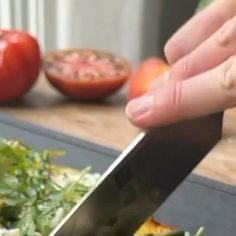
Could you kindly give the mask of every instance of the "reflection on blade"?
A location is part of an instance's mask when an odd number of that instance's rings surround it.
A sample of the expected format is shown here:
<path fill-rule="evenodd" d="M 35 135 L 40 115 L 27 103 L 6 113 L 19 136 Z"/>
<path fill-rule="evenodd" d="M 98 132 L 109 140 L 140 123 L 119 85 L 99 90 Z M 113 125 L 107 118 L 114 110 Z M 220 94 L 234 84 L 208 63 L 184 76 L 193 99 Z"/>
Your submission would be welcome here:
<path fill-rule="evenodd" d="M 222 128 L 222 114 L 218 114 L 198 119 L 189 121 L 162 128 L 153 129 L 146 133 L 138 136 L 134 141 L 117 159 L 103 175 L 97 187 L 91 192 L 87 196 L 84 200 L 73 209 L 63 221 L 50 235 L 65 236 L 63 235 L 80 236 L 98 236 L 103 235 L 126 236 L 130 236 L 166 199 L 202 159 L 217 142 L 221 138 Z"/>

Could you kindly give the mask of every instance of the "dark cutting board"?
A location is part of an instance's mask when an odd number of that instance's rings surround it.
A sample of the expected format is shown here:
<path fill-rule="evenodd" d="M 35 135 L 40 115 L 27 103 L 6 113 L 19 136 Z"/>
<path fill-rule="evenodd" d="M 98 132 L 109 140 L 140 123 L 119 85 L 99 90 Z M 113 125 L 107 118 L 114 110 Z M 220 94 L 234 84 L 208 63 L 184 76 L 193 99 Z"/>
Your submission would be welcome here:
<path fill-rule="evenodd" d="M 191 232 L 195 232 L 199 226 L 205 226 L 206 230 L 205 236 L 236 236 L 236 187 L 223 184 L 209 179 L 194 175 L 190 175 L 179 187 L 155 214 L 155 218 L 165 224 L 173 226 L 182 229 L 188 230 Z M 91 164 L 95 172 L 103 173 L 119 154 L 118 151 L 104 147 L 76 138 L 17 120 L 5 114 L 0 114 L 0 136 L 8 138 L 19 139 L 37 149 L 62 149 L 66 151 L 66 157 L 56 159 L 56 162 L 64 165 L 81 168 Z"/>

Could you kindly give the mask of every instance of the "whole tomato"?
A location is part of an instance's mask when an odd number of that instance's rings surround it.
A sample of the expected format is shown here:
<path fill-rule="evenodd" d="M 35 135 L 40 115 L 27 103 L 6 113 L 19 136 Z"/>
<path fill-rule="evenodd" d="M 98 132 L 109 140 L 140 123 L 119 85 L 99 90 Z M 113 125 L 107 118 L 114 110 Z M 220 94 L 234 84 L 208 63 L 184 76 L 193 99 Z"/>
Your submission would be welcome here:
<path fill-rule="evenodd" d="M 168 65 L 165 61 L 161 59 L 156 57 L 152 57 L 145 60 L 138 66 L 131 77 L 128 87 L 128 91 L 127 98 L 128 101 L 134 98 L 142 95 L 147 92 L 148 89 L 152 80 L 158 77 L 163 73 L 168 70 L 169 66 Z"/>
<path fill-rule="evenodd" d="M 74 49 L 69 49 L 50 51 L 44 58 L 44 71 L 49 82 L 58 90 L 65 95 L 75 100 L 90 101 L 94 101 L 101 100 L 114 93 L 121 88 L 128 79 L 131 71 L 129 62 L 125 59 L 111 53 L 93 49 L 82 49 L 76 48 Z"/>
<path fill-rule="evenodd" d="M 17 99 L 26 93 L 31 87 L 36 80 L 38 76 L 40 69 L 41 62 L 40 53 L 40 49 L 37 40 L 25 32 L 13 30 L 0 30 L 0 102 L 5 102 Z"/>

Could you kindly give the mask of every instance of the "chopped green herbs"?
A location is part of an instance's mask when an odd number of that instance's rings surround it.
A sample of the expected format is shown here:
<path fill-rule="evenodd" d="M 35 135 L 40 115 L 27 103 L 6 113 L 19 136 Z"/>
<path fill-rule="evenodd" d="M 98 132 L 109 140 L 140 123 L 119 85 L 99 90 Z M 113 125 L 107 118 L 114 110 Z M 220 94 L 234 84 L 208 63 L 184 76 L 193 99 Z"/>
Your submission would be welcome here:
<path fill-rule="evenodd" d="M 56 151 L 45 150 L 41 152 L 37 152 L 23 145 L 16 141 L 8 141 L 2 138 L 0 140 L 0 170 L 1 174 L 0 189 L 0 227 L 8 229 L 20 229 L 21 235 L 24 236 L 36 236 L 40 235 L 45 236 L 57 225 L 62 218 L 75 204 L 81 197 L 88 192 L 91 186 L 84 184 L 84 178 L 89 172 L 91 168 L 87 168 L 80 172 L 79 172 L 77 180 L 70 183 L 63 187 L 62 187 L 54 182 L 51 177 L 49 159 L 53 155 L 62 155 L 62 152 Z"/>
<path fill-rule="evenodd" d="M 200 11 L 201 10 L 211 3 L 212 2 L 215 0 L 200 0 L 196 11 Z"/>
<path fill-rule="evenodd" d="M 53 150 L 45 150 L 38 152 L 21 144 L 17 141 L 10 141 L 0 138 L 0 228 L 0 235 L 4 235 L 19 236 L 47 236 L 53 228 L 55 228 L 65 215 L 78 201 L 82 197 L 95 185 L 100 175 L 89 174 L 92 168 L 88 167 L 81 171 L 50 165 L 50 158 L 54 156 L 59 156 L 64 154 L 64 152 Z M 180 231 L 176 232 L 156 235 L 157 236 L 190 236 L 190 234 Z M 200 229 L 195 236 L 202 236 L 203 228 Z M 10 230 L 6 233 L 4 230 Z"/>
<path fill-rule="evenodd" d="M 201 227 L 197 232 L 195 235 L 196 236 L 202 236 L 204 231 L 204 227 Z"/>
<path fill-rule="evenodd" d="M 148 236 L 191 236 L 191 234 L 187 232 L 181 231 L 176 231 L 174 232 L 166 233 L 156 234 L 158 235 L 151 234 L 145 235 Z M 205 228 L 201 227 L 194 236 L 203 236 L 203 233 L 204 229 Z"/>

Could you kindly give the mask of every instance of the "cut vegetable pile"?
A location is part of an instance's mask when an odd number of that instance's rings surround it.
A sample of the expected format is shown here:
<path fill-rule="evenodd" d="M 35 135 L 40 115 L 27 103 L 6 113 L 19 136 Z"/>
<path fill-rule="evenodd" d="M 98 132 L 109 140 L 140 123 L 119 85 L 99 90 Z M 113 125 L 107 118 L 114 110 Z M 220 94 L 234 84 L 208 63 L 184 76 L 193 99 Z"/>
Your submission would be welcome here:
<path fill-rule="evenodd" d="M 37 152 L 18 143 L 1 139 L 0 142 L 0 152 L 1 172 L 4 175 L 1 177 L 0 190 L 1 207 L 0 218 L 1 227 L 9 229 L 17 229 L 21 233 L 13 235 L 35 236 L 36 235 L 47 235 L 59 222 L 62 218 L 75 204 L 95 183 L 99 175 L 93 175 L 89 173 L 90 169 L 88 168 L 74 174 L 67 170 L 67 175 L 62 167 L 58 169 L 49 165 L 49 158 L 54 155 L 63 154 L 55 151 L 45 150 L 41 152 Z M 69 177 L 73 175 L 73 179 Z"/>
<path fill-rule="evenodd" d="M 38 152 L 21 144 L 17 141 L 11 141 L 0 138 L 0 165 L 1 169 L 0 193 L 0 236 L 47 236 L 51 231 L 62 219 L 65 215 L 96 183 L 99 178 L 99 174 L 91 174 L 89 166 L 81 171 L 65 167 L 50 165 L 50 158 L 54 156 L 59 156 L 65 154 L 60 151 L 43 150 L 42 152 Z M 153 235 L 158 236 L 168 235 L 185 236 L 190 235 L 184 232 L 170 232 L 174 231 L 168 227 L 160 225 L 149 220 L 137 232 L 135 236 Z M 202 236 L 202 229 L 195 235 Z"/>

